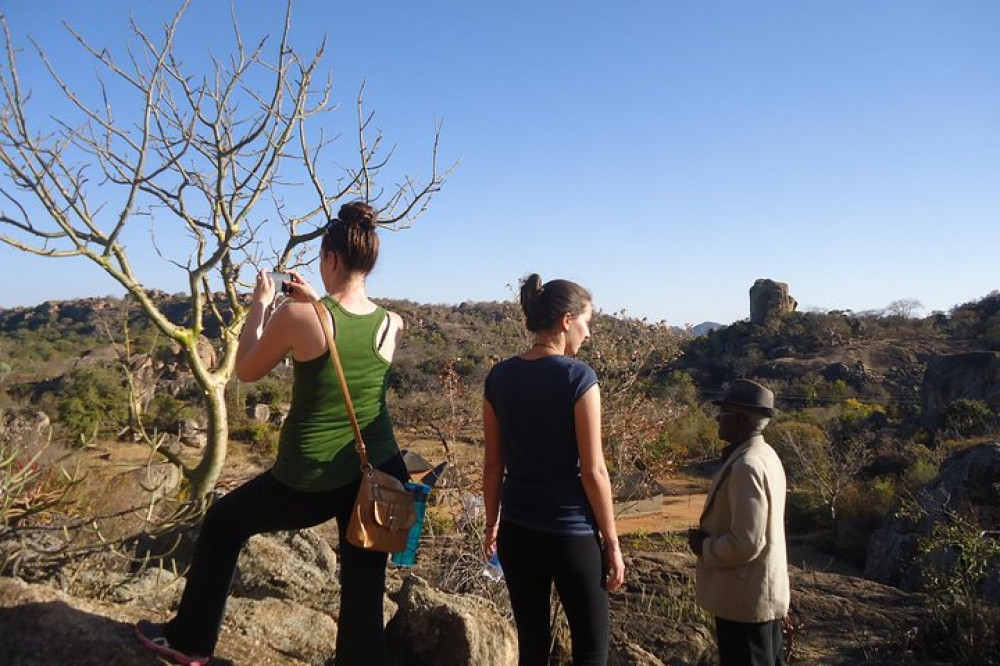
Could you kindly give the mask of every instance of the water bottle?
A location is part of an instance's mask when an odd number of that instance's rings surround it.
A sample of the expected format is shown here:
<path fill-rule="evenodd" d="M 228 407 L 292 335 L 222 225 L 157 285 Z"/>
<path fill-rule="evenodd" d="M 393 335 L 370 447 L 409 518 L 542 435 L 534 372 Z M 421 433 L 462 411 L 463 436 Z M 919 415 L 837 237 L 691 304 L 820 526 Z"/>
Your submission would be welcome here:
<path fill-rule="evenodd" d="M 499 560 L 497 551 L 494 550 L 482 572 L 483 575 L 493 581 L 497 582 L 503 580 L 504 576 L 502 568 Z"/>
<path fill-rule="evenodd" d="M 422 527 L 426 510 L 427 500 L 431 487 L 425 484 L 408 482 L 403 485 L 408 490 L 414 492 L 415 500 L 416 519 L 409 531 L 405 549 L 391 555 L 391 561 L 394 565 L 408 567 L 414 566 L 416 559 Z"/>

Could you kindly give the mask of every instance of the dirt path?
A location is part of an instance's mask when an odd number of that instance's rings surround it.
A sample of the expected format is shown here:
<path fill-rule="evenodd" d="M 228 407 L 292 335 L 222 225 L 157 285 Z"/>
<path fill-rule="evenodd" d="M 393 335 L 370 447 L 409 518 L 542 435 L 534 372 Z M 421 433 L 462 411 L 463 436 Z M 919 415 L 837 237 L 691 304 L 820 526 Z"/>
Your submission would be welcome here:
<path fill-rule="evenodd" d="M 707 480 L 684 478 L 672 478 L 662 482 L 668 494 L 630 503 L 617 503 L 618 518 L 616 522 L 620 534 L 640 532 L 652 533 L 684 530 L 697 525 L 706 497 Z"/>
<path fill-rule="evenodd" d="M 679 476 L 660 480 L 660 484 L 667 490 L 664 495 L 631 502 L 616 502 L 617 524 L 619 533 L 626 534 L 641 532 L 653 533 L 684 530 L 697 524 L 705 499 L 710 480 L 688 476 Z M 482 452 L 482 447 L 463 441 L 452 442 L 452 454 L 462 473 L 461 477 L 469 488 L 479 489 Z M 425 438 L 414 437 L 409 433 L 403 431 L 396 433 L 402 447 L 419 454 L 433 465 L 444 459 L 443 447 L 439 441 Z"/>

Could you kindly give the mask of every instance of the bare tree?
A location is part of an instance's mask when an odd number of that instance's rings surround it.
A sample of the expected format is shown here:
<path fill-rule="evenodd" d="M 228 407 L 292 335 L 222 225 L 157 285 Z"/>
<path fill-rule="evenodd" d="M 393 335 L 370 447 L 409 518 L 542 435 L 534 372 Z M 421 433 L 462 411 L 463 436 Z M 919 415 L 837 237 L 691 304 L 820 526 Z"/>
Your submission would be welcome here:
<path fill-rule="evenodd" d="M 672 468 L 673 460 L 657 451 L 653 444 L 660 438 L 673 415 L 673 405 L 668 401 L 657 398 L 649 391 L 651 378 L 669 364 L 680 351 L 680 336 L 663 322 L 650 324 L 647 320 L 628 317 L 623 310 L 609 317 L 603 315 L 594 323 L 595 335 L 581 351 L 581 358 L 591 364 L 600 380 L 602 403 L 602 434 L 604 441 L 604 451 L 613 480 L 613 490 L 617 498 L 627 501 L 641 497 L 642 489 L 623 487 L 634 483 L 636 470 L 645 471 L 654 477 L 664 474 Z"/>
<path fill-rule="evenodd" d="M 65 118 L 52 118 L 32 103 L 32 91 L 18 73 L 19 52 L 2 17 L 4 56 L 0 84 L 0 240 L 15 249 L 50 258 L 85 257 L 116 280 L 162 333 L 180 346 L 203 393 L 207 415 L 208 445 L 198 463 L 183 469 L 194 497 L 202 497 L 213 487 L 226 456 L 228 425 L 224 393 L 233 371 L 238 337 L 249 304 L 240 291 L 266 259 L 282 267 L 302 262 L 303 244 L 319 237 L 338 200 L 359 197 L 379 205 L 389 229 L 404 228 L 425 209 L 448 175 L 437 167 L 438 130 L 434 136 L 429 176 L 421 182 L 404 176 L 388 190 L 381 187 L 391 155 L 363 102 L 364 85 L 357 96 L 355 166 L 338 168 L 331 176 L 325 152 L 338 138 L 326 132 L 325 115 L 337 108 L 331 101 L 331 79 L 320 72 L 325 44 L 306 56 L 295 51 L 288 43 L 292 12 L 289 0 L 276 44 L 266 36 L 254 45 L 245 43 L 233 10 L 234 50 L 225 58 L 212 57 L 207 72 L 194 72 L 175 50 L 175 35 L 189 2 L 183 3 L 157 39 L 131 21 L 132 46 L 123 59 L 91 44 L 69 25 L 66 30 L 98 69 L 97 87 L 65 80 L 42 48 L 33 42 L 35 52 L 70 107 Z M 190 314 L 183 323 L 169 319 L 156 292 L 148 290 L 134 260 L 142 229 L 146 227 L 158 256 L 180 271 L 188 285 Z M 288 214 L 286 196 L 312 199 L 298 215 Z M 220 331 L 215 353 L 204 354 L 205 330 Z"/>
<path fill-rule="evenodd" d="M 870 433 L 862 433 L 839 442 L 831 442 L 826 434 L 819 428 L 810 424 L 793 422 L 789 424 L 780 424 L 774 431 L 776 443 L 788 466 L 789 475 L 808 489 L 817 494 L 829 511 L 830 519 L 836 521 L 837 509 L 844 493 L 855 481 L 857 476 L 874 458 Z"/>
<path fill-rule="evenodd" d="M 890 316 L 902 319 L 910 319 L 914 318 L 917 312 L 923 309 L 923 305 L 919 300 L 913 299 L 900 299 L 892 302 L 885 307 L 884 312 L 886 316 Z"/>

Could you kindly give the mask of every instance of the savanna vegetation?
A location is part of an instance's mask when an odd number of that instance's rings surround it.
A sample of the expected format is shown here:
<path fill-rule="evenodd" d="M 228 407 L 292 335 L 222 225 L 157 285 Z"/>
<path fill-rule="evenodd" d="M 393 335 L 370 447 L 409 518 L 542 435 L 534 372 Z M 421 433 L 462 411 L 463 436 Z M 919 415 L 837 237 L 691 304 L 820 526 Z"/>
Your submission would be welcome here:
<path fill-rule="evenodd" d="M 874 313 L 794 313 L 760 327 L 743 321 L 698 337 L 662 324 L 602 312 L 595 318 L 592 340 L 580 354 L 601 376 L 608 464 L 621 493 L 624 479 L 637 472 L 661 479 L 685 473 L 714 458 L 721 448 L 708 399 L 716 396 L 728 378 L 751 377 L 775 389 L 781 410 L 767 434 L 784 461 L 791 486 L 787 519 L 791 535 L 807 535 L 832 553 L 863 567 L 866 536 L 890 513 L 906 510 L 908 500 L 933 478 L 948 455 L 982 441 L 995 441 L 1000 423 L 996 406 L 978 398 L 953 400 L 932 427 L 921 416 L 921 380 L 929 358 L 938 353 L 999 350 L 1000 295 L 996 294 L 922 319 L 890 311 Z M 136 440 L 190 455 L 180 441 L 184 423 L 204 424 L 202 401 L 181 354 L 128 300 L 109 298 L 0 311 L 0 408 L 8 422 L 13 415 L 41 411 L 50 418 L 52 445 L 63 451 Z M 440 442 L 442 456 L 455 461 L 460 451 L 480 446 L 479 412 L 483 379 L 494 362 L 519 350 L 527 340 L 514 302 L 429 305 L 389 299 L 383 303 L 402 314 L 408 329 L 391 377 L 391 405 L 398 428 L 414 438 Z M 959 552 L 946 568 L 927 573 L 928 603 L 943 621 L 922 627 L 899 652 L 942 656 L 941 646 L 952 640 L 960 662 L 989 664 L 998 644 L 992 623 L 997 608 L 977 596 L 975 584 L 998 565 L 995 542 L 978 538 L 986 526 L 969 517 L 958 517 L 920 543 L 921 552 Z M 83 503 L 67 504 L 79 480 L 79 470 L 58 471 L 57 456 L 17 449 L 17 441 L 6 441 L 0 456 L 4 492 L 2 540 L 8 540 L 6 573 L 27 571 L 32 560 L 9 545 L 29 526 L 92 523 Z M 231 381 L 225 392 L 232 444 L 243 454 L 265 461 L 273 452 L 282 415 L 290 396 L 290 367 L 280 367 L 255 385 Z M 478 527 L 466 496 L 479 488 L 466 476 L 462 493 L 429 519 L 428 532 L 441 538 L 450 562 L 437 571 L 443 589 L 498 596 L 478 575 Z M 185 298 L 160 295 L 163 303 L 175 302 L 174 316 L 183 317 Z M 699 617 L 693 606 L 684 616 Z"/>

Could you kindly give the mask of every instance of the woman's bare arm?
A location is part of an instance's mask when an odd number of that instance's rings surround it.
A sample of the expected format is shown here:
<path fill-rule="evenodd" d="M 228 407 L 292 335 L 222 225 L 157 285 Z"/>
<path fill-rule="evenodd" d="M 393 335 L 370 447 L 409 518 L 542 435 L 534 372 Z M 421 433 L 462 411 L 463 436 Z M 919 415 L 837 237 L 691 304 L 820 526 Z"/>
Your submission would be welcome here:
<path fill-rule="evenodd" d="M 613 501 L 609 476 L 604 458 L 601 437 L 601 408 L 599 387 L 595 384 L 578 399 L 574 409 L 576 433 L 580 460 L 581 480 L 602 537 L 607 575 L 605 586 L 608 591 L 612 591 L 623 585 L 625 568 L 620 548 L 614 516 Z"/>

